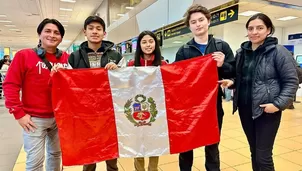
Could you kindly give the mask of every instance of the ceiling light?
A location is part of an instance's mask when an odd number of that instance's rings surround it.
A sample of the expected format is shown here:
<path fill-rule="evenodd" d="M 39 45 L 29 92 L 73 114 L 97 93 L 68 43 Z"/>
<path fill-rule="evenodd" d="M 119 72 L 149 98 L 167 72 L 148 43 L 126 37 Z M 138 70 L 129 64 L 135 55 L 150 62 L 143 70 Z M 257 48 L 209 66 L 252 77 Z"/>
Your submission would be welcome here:
<path fill-rule="evenodd" d="M 67 17 L 69 15 L 64 14 L 66 15 L 60 15 L 60 17 Z"/>
<path fill-rule="evenodd" d="M 247 11 L 240 13 L 237 15 L 246 16 L 251 16 L 259 13 L 261 12 L 255 11 Z"/>
<path fill-rule="evenodd" d="M 61 2 L 65 2 L 74 3 L 77 1 L 73 0 L 60 0 Z"/>
<path fill-rule="evenodd" d="M 20 31 L 20 29 L 10 29 L 8 30 L 15 31 Z"/>
<path fill-rule="evenodd" d="M 294 20 L 292 19 L 296 19 L 299 17 L 292 16 L 288 16 L 286 17 L 278 18 L 277 20 L 283 21 Z"/>
<path fill-rule="evenodd" d="M 175 41 L 171 43 L 178 44 L 183 43 L 180 41 Z"/>
<path fill-rule="evenodd" d="M 63 25 L 63 27 L 68 27 L 68 25 Z"/>
<path fill-rule="evenodd" d="M 0 17 L 8 17 L 5 15 L 0 15 Z"/>
<path fill-rule="evenodd" d="M 68 8 L 60 8 L 61 11 L 74 11 L 72 9 Z"/>
<path fill-rule="evenodd" d="M 64 20 L 59 22 L 63 23 L 67 23 L 69 21 L 66 20 Z"/>
<path fill-rule="evenodd" d="M 117 14 L 117 16 L 118 16 L 122 17 L 126 15 L 124 14 Z"/>
<path fill-rule="evenodd" d="M 1 23 L 11 23 L 13 21 L 5 20 L 0 20 Z"/>
<path fill-rule="evenodd" d="M 124 8 L 131 10 L 135 8 L 133 7 L 128 6 Z"/>
<path fill-rule="evenodd" d="M 16 27 L 16 25 L 5 25 L 3 26 L 10 27 Z"/>

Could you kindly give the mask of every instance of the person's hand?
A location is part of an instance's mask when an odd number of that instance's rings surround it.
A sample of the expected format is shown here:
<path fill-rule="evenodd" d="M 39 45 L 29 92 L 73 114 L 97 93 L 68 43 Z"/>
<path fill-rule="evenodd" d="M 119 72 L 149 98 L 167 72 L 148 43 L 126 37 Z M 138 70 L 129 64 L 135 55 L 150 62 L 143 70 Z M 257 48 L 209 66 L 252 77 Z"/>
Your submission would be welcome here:
<path fill-rule="evenodd" d="M 276 107 L 276 106 L 271 103 L 267 104 L 263 104 L 259 106 L 262 108 L 264 108 L 264 112 L 269 113 L 274 113 L 280 110 Z"/>
<path fill-rule="evenodd" d="M 38 128 L 37 127 L 33 122 L 32 123 L 31 116 L 27 114 L 25 116 L 19 119 L 18 120 L 19 123 L 22 128 L 28 133 L 31 131 L 32 132 L 36 131 L 34 130 Z"/>
<path fill-rule="evenodd" d="M 63 65 L 59 63 L 55 64 L 54 64 L 51 70 L 52 73 L 54 73 L 61 69 L 64 69 Z"/>
<path fill-rule="evenodd" d="M 234 83 L 234 81 L 227 79 L 222 79 L 224 80 L 219 80 L 218 82 L 222 88 L 227 88 L 233 85 Z"/>
<path fill-rule="evenodd" d="M 105 67 L 105 69 L 112 70 L 114 70 L 118 68 L 118 67 L 115 63 L 112 62 L 108 63 Z"/>
<path fill-rule="evenodd" d="M 222 52 L 214 52 L 212 55 L 214 60 L 217 62 L 217 67 L 221 67 L 222 66 L 224 62 L 225 56 Z"/>

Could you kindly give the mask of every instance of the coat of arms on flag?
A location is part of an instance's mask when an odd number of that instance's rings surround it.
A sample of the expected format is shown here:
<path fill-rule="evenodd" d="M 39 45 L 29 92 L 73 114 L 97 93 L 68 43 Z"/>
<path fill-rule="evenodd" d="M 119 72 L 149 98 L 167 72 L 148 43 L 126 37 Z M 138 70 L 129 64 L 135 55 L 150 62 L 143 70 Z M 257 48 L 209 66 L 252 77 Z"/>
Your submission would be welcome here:
<path fill-rule="evenodd" d="M 124 107 L 124 111 L 128 120 L 136 126 L 138 127 L 141 126 L 151 126 L 151 123 L 155 121 L 158 112 L 156 108 L 156 104 L 153 98 L 151 97 L 148 98 L 148 101 L 145 95 L 139 94 L 140 95 L 136 95 L 134 99 L 135 100 L 134 103 L 132 98 L 128 100 L 127 101 Z"/>

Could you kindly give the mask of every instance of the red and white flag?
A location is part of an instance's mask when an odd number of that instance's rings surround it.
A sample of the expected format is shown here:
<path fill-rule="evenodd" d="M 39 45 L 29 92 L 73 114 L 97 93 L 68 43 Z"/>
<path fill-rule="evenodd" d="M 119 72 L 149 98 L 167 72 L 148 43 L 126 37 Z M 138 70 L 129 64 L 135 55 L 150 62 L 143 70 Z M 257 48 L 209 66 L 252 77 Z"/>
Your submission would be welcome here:
<path fill-rule="evenodd" d="M 128 67 L 110 71 L 103 69 L 91 69 L 61 70 L 53 76 L 53 103 L 61 144 L 63 162 L 64 166 L 89 164 L 120 157 L 145 157 L 179 153 L 219 142 L 219 134 L 216 110 L 218 83 L 218 78 L 216 62 L 208 55 L 159 67 Z"/>

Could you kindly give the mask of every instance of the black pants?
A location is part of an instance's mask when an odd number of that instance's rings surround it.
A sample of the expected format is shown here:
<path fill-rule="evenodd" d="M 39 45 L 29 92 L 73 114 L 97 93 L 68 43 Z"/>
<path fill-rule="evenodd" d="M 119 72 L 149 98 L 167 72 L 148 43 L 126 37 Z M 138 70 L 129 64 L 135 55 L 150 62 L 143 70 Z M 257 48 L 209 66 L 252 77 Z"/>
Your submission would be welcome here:
<path fill-rule="evenodd" d="M 239 107 L 239 113 L 243 129 L 247 137 L 250 147 L 252 163 L 253 171 L 274 171 L 274 165 L 272 155 L 273 147 L 276 135 L 280 124 L 281 116 L 281 112 L 277 112 L 273 114 L 264 113 L 258 118 L 254 120 L 252 118 L 252 112 L 251 107 Z"/>
<path fill-rule="evenodd" d="M 220 165 L 219 148 L 218 150 L 219 143 L 211 145 L 205 147 L 205 153 L 206 157 L 205 166 L 207 171 L 220 171 Z M 193 150 L 182 153 L 180 153 L 179 158 L 179 163 L 180 171 L 191 171 L 192 169 L 191 170 L 193 163 Z M 222 101 L 218 99 L 217 106 L 218 124 L 220 132 L 222 125 L 224 112 L 222 106 Z"/>
<path fill-rule="evenodd" d="M 108 160 L 106 161 L 107 171 L 118 171 L 117 163 L 117 159 L 111 159 L 113 160 Z M 83 171 L 96 171 L 96 164 L 91 164 L 87 165 L 84 165 L 83 167 Z"/>

